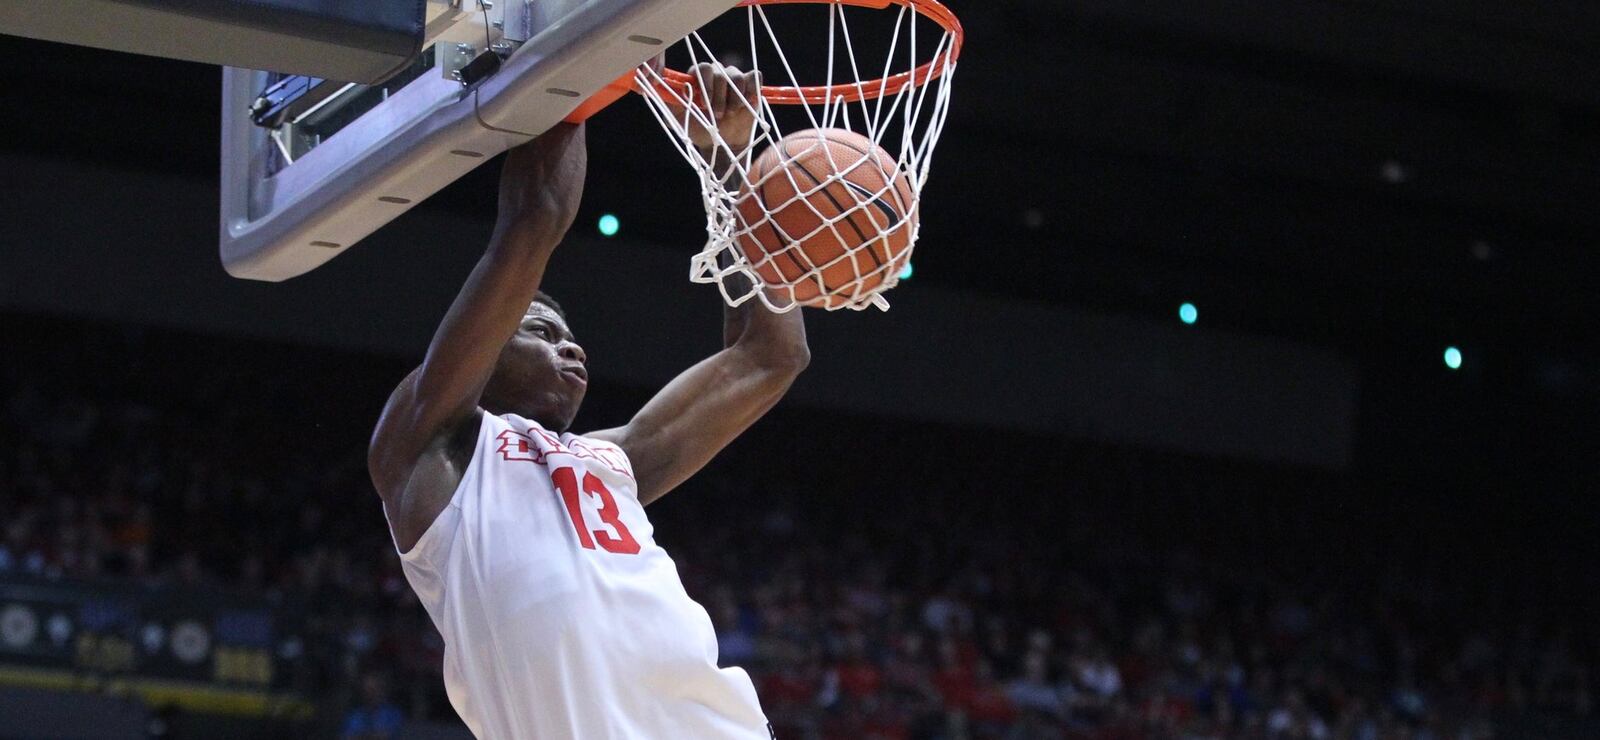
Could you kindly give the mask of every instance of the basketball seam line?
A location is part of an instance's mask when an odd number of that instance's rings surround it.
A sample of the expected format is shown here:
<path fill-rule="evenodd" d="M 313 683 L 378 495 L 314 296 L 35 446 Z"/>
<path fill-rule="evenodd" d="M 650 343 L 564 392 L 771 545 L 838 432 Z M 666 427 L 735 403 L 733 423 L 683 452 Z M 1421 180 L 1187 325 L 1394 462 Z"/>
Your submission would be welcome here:
<path fill-rule="evenodd" d="M 791 251 L 792 240 L 788 239 L 784 233 L 778 230 L 771 214 L 766 212 L 765 188 L 767 181 L 763 180 L 757 188 L 757 194 L 758 203 L 766 217 L 765 222 L 778 239 L 778 247 L 784 255 L 788 257 L 800 272 L 798 279 L 804 279 L 806 275 L 816 270 L 816 267 L 808 270 Z M 826 282 L 819 273 L 818 280 L 824 290 L 826 287 Z M 791 294 L 794 289 L 791 285 Z M 779 274 L 783 274 L 780 269 Z"/>
<path fill-rule="evenodd" d="M 902 200 L 900 190 L 895 182 L 898 178 L 890 177 L 887 171 L 883 168 L 881 160 L 872 153 L 856 147 L 846 141 L 830 138 L 829 142 L 849 149 L 863 155 L 863 160 L 870 159 L 876 164 L 880 175 L 884 175 L 886 188 L 894 191 L 897 201 Z"/>
<path fill-rule="evenodd" d="M 891 178 L 874 152 L 856 147 L 848 141 L 829 137 L 827 143 L 840 146 L 862 155 L 861 164 L 865 164 L 870 158 L 877 167 L 879 174 L 884 177 L 885 189 L 893 189 L 897 202 L 902 200 L 900 189 L 896 182 L 897 178 Z M 848 187 L 854 185 L 873 197 L 873 205 L 879 206 L 890 215 L 890 228 L 902 220 L 893 204 L 884 201 L 881 196 L 873 196 L 865 187 L 857 185 L 847 179 L 840 179 Z M 883 268 L 883 263 L 876 259 L 876 255 L 873 251 L 874 261 L 878 269 Z M 885 238 L 886 255 L 890 246 Z M 896 255 L 889 255 L 890 260 L 894 259 Z"/>
<path fill-rule="evenodd" d="M 885 229 L 893 228 L 896 222 L 900 220 L 899 214 L 894 210 L 893 206 L 874 194 L 867 188 L 847 179 L 841 179 L 841 184 L 869 199 L 868 205 L 875 207 L 886 214 L 889 222 Z"/>
<path fill-rule="evenodd" d="M 883 268 L 883 263 L 871 246 L 870 242 L 883 238 L 881 234 L 874 239 L 869 239 L 854 220 L 848 209 L 844 208 L 815 175 L 808 170 L 803 163 L 798 160 L 790 160 L 792 164 L 805 174 L 820 188 L 820 192 L 839 210 L 840 214 L 862 241 L 861 246 L 865 247 L 875 266 L 875 270 Z M 855 250 L 846 249 L 846 256 Z M 826 278 L 822 281 L 826 287 Z M 844 182 L 842 176 L 840 181 Z"/>

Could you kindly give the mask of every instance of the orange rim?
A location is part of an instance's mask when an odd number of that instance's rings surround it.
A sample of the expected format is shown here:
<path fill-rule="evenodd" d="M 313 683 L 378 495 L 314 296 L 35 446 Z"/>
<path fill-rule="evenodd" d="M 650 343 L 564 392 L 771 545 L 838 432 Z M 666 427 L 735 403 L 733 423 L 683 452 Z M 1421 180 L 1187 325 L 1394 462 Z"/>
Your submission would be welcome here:
<path fill-rule="evenodd" d="M 782 86 L 764 85 L 761 90 L 763 99 L 772 104 L 819 104 L 829 102 L 853 102 L 897 94 L 908 85 L 919 86 L 942 77 L 947 67 L 957 62 L 963 41 L 964 33 L 957 17 L 938 0 L 743 0 L 737 7 L 786 4 L 833 4 L 882 9 L 894 4 L 907 7 L 938 24 L 952 37 L 949 46 L 929 61 L 911 70 L 880 79 L 821 86 Z M 695 79 L 686 72 L 664 68 L 660 74 L 666 83 L 677 89 L 678 94 L 686 99 Z"/>

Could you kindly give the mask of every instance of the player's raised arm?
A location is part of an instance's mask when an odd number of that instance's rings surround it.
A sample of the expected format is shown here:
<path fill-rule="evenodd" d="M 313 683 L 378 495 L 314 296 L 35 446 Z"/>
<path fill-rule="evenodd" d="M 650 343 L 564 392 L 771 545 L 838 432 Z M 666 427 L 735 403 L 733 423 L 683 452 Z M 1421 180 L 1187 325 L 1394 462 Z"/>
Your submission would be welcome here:
<path fill-rule="evenodd" d="M 648 504 L 681 484 L 777 403 L 810 361 L 801 310 L 778 314 L 767 309 L 759 300 L 749 300 L 737 308 L 724 308 L 724 349 L 683 372 L 655 396 L 625 426 L 588 435 L 617 443 L 631 459 L 637 481 L 640 502 Z M 715 122 L 724 141 L 748 147 L 755 125 L 753 104 L 759 96 L 759 73 L 742 73 L 735 69 L 706 64 L 690 70 L 701 81 L 696 90 L 699 102 Z M 729 153 L 708 151 L 715 138 L 705 131 L 691 131 L 691 139 L 710 160 L 725 163 Z"/>
<path fill-rule="evenodd" d="M 530 142 L 511 150 L 504 163 L 499 194 L 499 215 L 490 243 L 437 329 L 422 364 L 395 389 L 381 415 L 369 447 L 369 468 L 380 494 L 393 506 L 397 497 L 413 498 L 418 487 L 412 474 L 418 460 L 428 451 L 441 449 L 448 440 L 479 419 L 478 401 L 494 370 L 498 356 L 519 325 L 536 294 L 550 256 L 571 225 L 581 197 L 587 163 L 584 127 L 561 124 Z M 425 492 L 430 501 L 404 503 L 425 525 L 447 503 L 450 487 L 426 486 L 445 490 Z"/>
<path fill-rule="evenodd" d="M 641 502 L 647 504 L 672 490 L 708 463 L 710 459 L 775 405 L 810 361 L 800 309 L 778 315 L 753 299 L 736 308 L 725 308 L 725 348 L 679 375 L 646 404 L 625 426 L 587 435 L 617 443 L 632 461 Z"/>

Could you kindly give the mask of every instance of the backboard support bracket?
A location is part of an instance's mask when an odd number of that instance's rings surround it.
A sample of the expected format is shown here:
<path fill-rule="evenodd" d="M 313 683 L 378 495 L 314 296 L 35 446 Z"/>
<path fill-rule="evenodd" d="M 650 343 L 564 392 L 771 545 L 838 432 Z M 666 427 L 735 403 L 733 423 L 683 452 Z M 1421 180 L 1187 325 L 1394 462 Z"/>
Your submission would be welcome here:
<path fill-rule="evenodd" d="M 471 23 L 475 41 L 456 40 L 443 31 L 435 44 L 473 44 L 473 54 L 456 74 L 476 80 L 452 79 L 439 72 L 420 75 L 286 165 L 270 131 L 252 121 L 251 106 L 272 80 L 269 72 L 224 67 L 223 89 L 220 254 L 227 273 L 245 279 L 281 281 L 315 269 L 488 159 L 569 117 L 588 115 L 626 92 L 617 81 L 662 49 L 661 39 L 678 40 L 731 8 L 737 0 L 500 0 L 491 6 L 460 0 L 455 4 L 429 2 L 431 31 L 451 27 L 438 17 L 454 12 L 457 27 Z"/>

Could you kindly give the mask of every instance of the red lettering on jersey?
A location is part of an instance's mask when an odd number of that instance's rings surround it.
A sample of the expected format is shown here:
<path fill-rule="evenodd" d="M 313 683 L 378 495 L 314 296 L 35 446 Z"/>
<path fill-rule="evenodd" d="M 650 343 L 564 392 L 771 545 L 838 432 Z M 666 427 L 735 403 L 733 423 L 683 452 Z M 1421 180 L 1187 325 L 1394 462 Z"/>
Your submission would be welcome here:
<path fill-rule="evenodd" d="M 586 549 L 596 549 L 582 512 L 574 468 L 562 467 L 551 471 L 552 481 L 561 494 L 567 511 L 577 533 L 580 545 Z"/>
<path fill-rule="evenodd" d="M 498 444 L 497 451 L 503 460 L 546 464 L 548 455 L 566 454 L 581 459 L 594 460 L 609 469 L 632 480 L 633 478 L 625 456 L 620 450 L 610 446 L 597 446 L 579 438 L 573 438 L 570 447 L 562 443 L 561 439 L 546 430 L 538 429 L 531 430 L 536 437 L 508 429 L 497 435 Z"/>
<path fill-rule="evenodd" d="M 610 552 L 621 554 L 637 554 L 641 548 L 637 541 L 620 519 L 620 510 L 612 494 L 599 478 L 590 473 L 586 473 L 583 482 L 583 492 L 599 497 L 601 504 L 599 512 L 603 523 L 618 533 L 615 537 L 604 529 L 593 530 L 593 534 L 601 547 Z"/>
<path fill-rule="evenodd" d="M 499 445 L 497 450 L 503 460 L 512 461 L 525 461 L 543 464 L 545 460 L 545 453 L 535 445 L 529 437 L 511 430 L 505 430 L 498 435 Z"/>
<path fill-rule="evenodd" d="M 575 469 L 570 467 L 560 467 L 551 471 L 551 479 L 563 498 L 563 502 L 577 533 L 580 546 L 593 550 L 597 541 L 601 549 L 618 554 L 637 554 L 642 548 L 620 518 L 620 510 L 613 495 L 604 485 L 602 481 L 591 473 L 585 472 L 582 483 L 582 492 L 600 500 L 599 516 L 606 528 L 590 530 L 584 516 Z"/>
<path fill-rule="evenodd" d="M 531 430 L 533 434 L 538 435 L 546 444 L 552 452 L 568 452 L 568 449 L 563 445 L 559 436 L 541 428 L 536 428 Z"/>
<path fill-rule="evenodd" d="M 612 446 L 593 446 L 589 441 L 576 437 L 572 442 L 571 447 L 577 457 L 597 460 L 613 471 L 631 479 L 633 478 L 626 457 L 619 448 Z"/>

